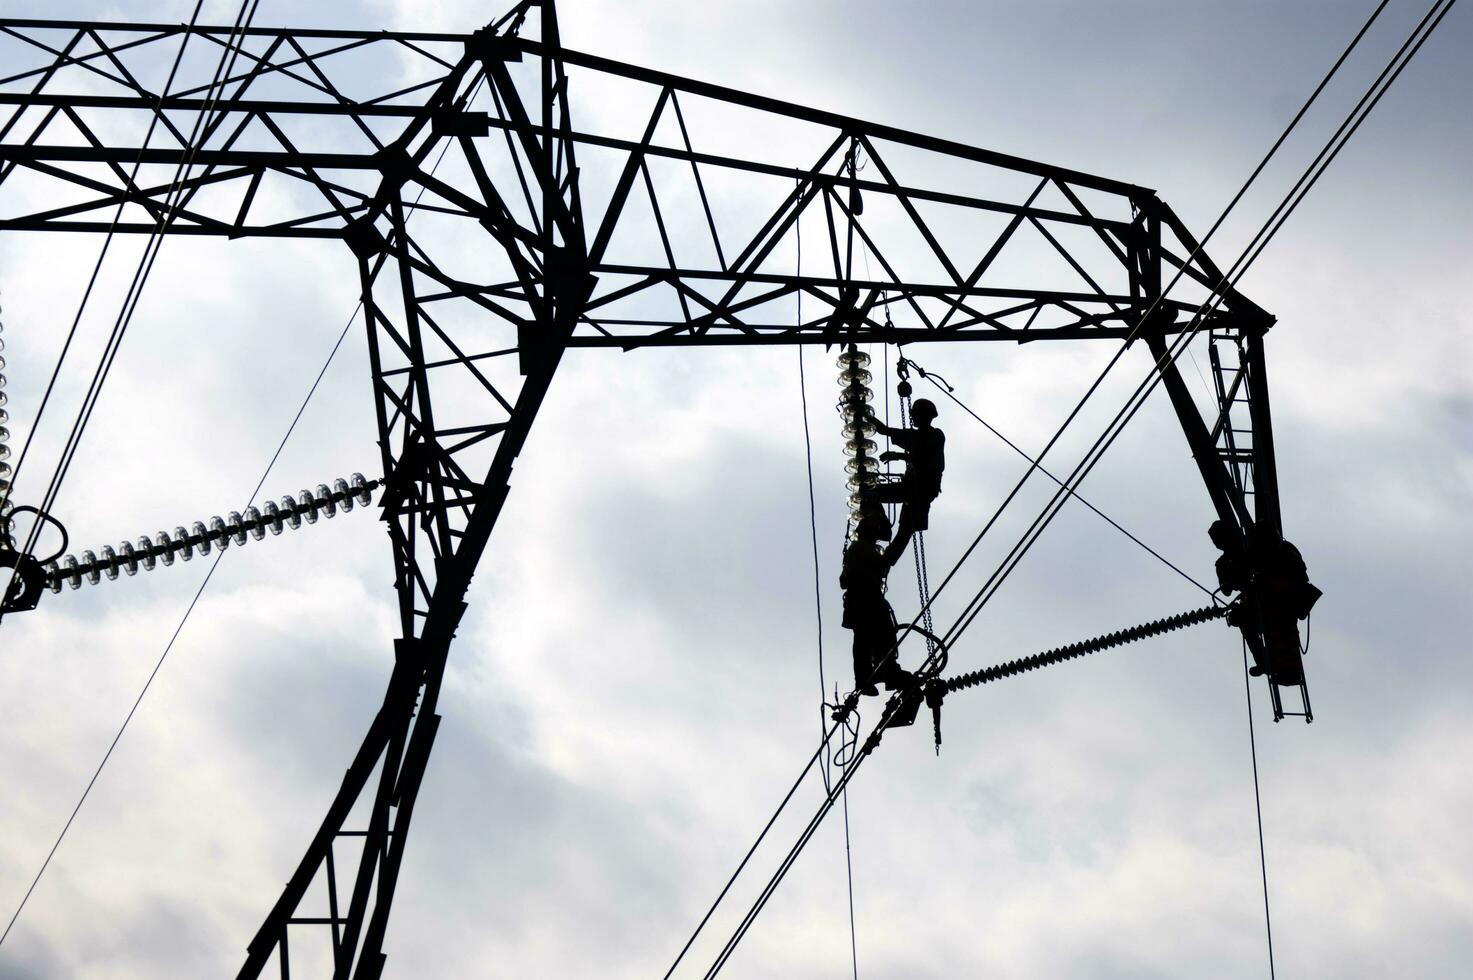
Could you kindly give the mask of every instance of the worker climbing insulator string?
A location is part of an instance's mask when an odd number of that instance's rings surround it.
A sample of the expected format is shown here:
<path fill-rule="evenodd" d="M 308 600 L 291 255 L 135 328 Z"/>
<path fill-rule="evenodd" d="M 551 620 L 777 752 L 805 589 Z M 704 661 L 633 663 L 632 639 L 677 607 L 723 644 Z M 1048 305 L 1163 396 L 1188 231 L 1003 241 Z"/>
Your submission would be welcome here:
<path fill-rule="evenodd" d="M 893 538 L 885 553 L 887 564 L 894 567 L 915 533 L 928 529 L 930 507 L 940 493 L 945 465 L 945 434 L 934 425 L 938 413 L 934 403 L 925 398 L 909 402 L 910 385 L 906 379 L 909 363 L 902 357 L 896 367 L 902 379 L 899 389 L 902 393 L 902 427 L 895 428 L 873 420 L 874 430 L 902 448 L 881 454 L 881 462 L 903 460 L 907 466 L 900 480 L 880 483 L 875 493 L 879 503 L 899 503 L 901 507 Z"/>
<path fill-rule="evenodd" d="M 46 584 L 53 593 L 60 592 L 64 583 L 74 589 L 80 588 L 83 580 L 96 585 L 104 575 L 114 581 L 121 571 L 132 577 L 141 569 L 153 570 L 158 562 L 171 566 L 177 556 L 188 562 L 195 554 L 208 555 L 212 548 L 223 552 L 232 543 L 243 546 L 249 539 L 262 540 L 268 530 L 278 536 L 285 528 L 298 529 L 304 521 L 313 525 L 321 515 L 331 519 L 339 509 L 350 512 L 356 503 L 367 506 L 380 482 L 355 473 L 350 480 L 336 479 L 332 487 L 320 483 L 314 492 L 303 488 L 298 497 L 282 496 L 280 504 L 267 500 L 261 508 L 247 507 L 244 513 L 232 511 L 227 518 L 216 515 L 207 522 L 195 521 L 190 530 L 178 525 L 172 535 L 162 530 L 151 540 L 146 534 L 134 542 L 124 541 L 116 548 L 103 545 L 100 556 L 89 549 L 82 552 L 80 559 L 72 554 L 45 564 Z"/>
<path fill-rule="evenodd" d="M 844 626 L 854 632 L 853 653 L 856 691 L 865 695 L 878 695 L 878 684 L 905 692 L 907 725 L 914 717 L 923 686 L 935 671 L 919 676 L 899 666 L 897 621 L 885 596 L 888 574 L 916 532 L 926 530 L 930 505 L 939 491 L 944 463 L 944 435 L 932 425 L 937 413 L 933 404 L 921 399 L 912 405 L 904 358 L 900 359 L 902 426 L 893 428 L 875 418 L 871 403 L 869 357 L 852 344 L 839 356 L 841 395 L 838 407 L 845 421 L 845 452 L 849 455 L 850 527 L 839 584 L 844 591 Z M 922 621 L 904 630 L 921 633 L 927 644 L 927 664 L 937 661 L 939 652 L 930 615 L 929 585 L 919 538 L 915 554 L 918 592 L 923 606 Z M 907 468 L 899 480 L 884 480 L 879 471 L 881 463 L 904 459 Z M 876 455 L 877 446 L 871 436 L 878 431 L 906 450 Z M 901 504 L 897 534 L 883 508 L 886 503 Z M 882 552 L 879 542 L 892 541 Z"/>
<path fill-rule="evenodd" d="M 935 644 L 930 637 L 935 634 L 924 546 L 924 530 L 917 529 L 913 536 L 914 546 L 912 550 L 917 583 L 918 596 L 922 610 L 922 625 L 926 631 L 928 656 L 935 654 Z M 909 362 L 902 356 L 897 364 L 899 406 L 901 429 L 910 428 L 912 387 L 909 380 Z M 938 720 L 938 744 L 939 748 L 939 724 Z M 889 321 L 887 313 L 887 326 Z"/>
<path fill-rule="evenodd" d="M 873 398 L 868 355 L 851 343 L 838 357 L 840 396 L 837 408 L 843 418 L 848 479 L 850 519 L 840 578 L 843 595 L 843 626 L 854 632 L 853 657 L 856 692 L 867 695 L 878 695 L 877 682 L 893 688 L 906 681 L 895 654 L 895 616 L 885 597 L 887 569 L 879 543 L 892 537 L 892 529 L 878 498 L 880 459 L 872 435 L 878 425 L 869 404 Z"/>

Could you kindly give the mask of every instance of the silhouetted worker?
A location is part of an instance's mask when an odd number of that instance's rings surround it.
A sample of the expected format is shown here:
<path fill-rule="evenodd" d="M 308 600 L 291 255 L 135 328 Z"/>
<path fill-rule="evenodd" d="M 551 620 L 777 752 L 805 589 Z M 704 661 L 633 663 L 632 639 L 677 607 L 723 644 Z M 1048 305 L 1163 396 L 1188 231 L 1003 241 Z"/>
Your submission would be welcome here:
<path fill-rule="evenodd" d="M 1256 665 L 1249 672 L 1256 677 L 1267 673 L 1276 684 L 1291 685 L 1303 683 L 1300 642 L 1297 621 L 1306 618 L 1322 592 L 1308 581 L 1306 564 L 1296 546 L 1281 538 L 1264 540 L 1251 532 L 1246 548 L 1229 523 L 1219 520 L 1208 529 L 1211 540 L 1223 553 L 1215 563 L 1222 594 L 1241 593 L 1235 611 L 1229 615 L 1229 623 L 1243 628 Z"/>
<path fill-rule="evenodd" d="M 884 594 L 884 584 L 889 567 L 879 549 L 879 541 L 889 524 L 882 514 L 862 516 L 856 529 L 855 539 L 849 544 L 844 553 L 840 582 L 843 593 L 843 626 L 853 631 L 853 660 L 856 690 L 865 695 L 878 695 L 876 681 L 884 681 L 888 686 L 899 681 L 902 675 L 895 656 L 896 625 L 893 612 Z"/>
<path fill-rule="evenodd" d="M 945 435 L 933 424 L 938 414 L 935 405 L 929 399 L 916 399 L 911 410 L 914 427 L 894 429 L 875 418 L 873 422 L 877 432 L 888 437 L 905 452 L 887 451 L 879 456 L 882 461 L 904 460 L 907 470 L 899 481 L 882 484 L 876 490 L 877 499 L 885 503 L 899 503 L 901 507 L 895 535 L 883 554 L 888 568 L 896 564 L 914 532 L 927 530 L 931 504 L 940 493 L 945 464 Z"/>
<path fill-rule="evenodd" d="M 1210 542 L 1222 552 L 1215 564 L 1221 592 L 1228 596 L 1241 591 L 1251 584 L 1251 572 L 1241 538 L 1235 532 L 1235 528 L 1226 521 L 1219 519 L 1208 528 Z"/>

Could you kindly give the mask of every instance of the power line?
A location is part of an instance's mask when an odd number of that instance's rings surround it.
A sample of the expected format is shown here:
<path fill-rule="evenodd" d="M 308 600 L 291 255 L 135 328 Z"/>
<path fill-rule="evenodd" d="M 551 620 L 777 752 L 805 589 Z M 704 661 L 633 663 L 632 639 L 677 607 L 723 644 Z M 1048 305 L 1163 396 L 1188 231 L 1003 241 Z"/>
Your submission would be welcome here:
<path fill-rule="evenodd" d="M 197 116 L 185 149 L 185 154 L 176 170 L 166 195 L 161 217 L 145 244 L 144 252 L 125 297 L 106 345 L 41 506 L 42 511 L 49 511 L 54 504 L 109 375 L 168 231 L 176 217 L 183 198 L 183 186 L 192 171 L 194 159 L 215 124 L 215 114 L 226 83 L 242 48 L 261 0 L 244 0 L 231 34 L 221 54 L 206 102 Z M 31 540 L 26 550 L 30 551 L 34 544 Z"/>
<path fill-rule="evenodd" d="M 0 506 L 9 502 L 30 449 L 54 390 L 116 232 L 126 201 L 121 201 L 117 206 L 95 263 L 47 384 L 7 485 L 0 489 Z M 184 33 L 173 63 L 155 105 L 154 111 L 127 179 L 127 186 L 134 186 L 144 156 L 159 121 L 163 116 L 162 105 L 174 80 L 203 5 L 203 0 L 198 0 Z M 26 536 L 22 551 L 27 554 L 33 550 L 45 522 L 38 518 Z M 9 594 L 19 570 L 17 565 L 9 575 L 3 594 Z"/>
<path fill-rule="evenodd" d="M 198 601 L 224 554 L 223 549 L 218 551 L 215 559 L 200 585 L 174 632 L 149 675 L 128 713 L 92 775 L 63 827 L 36 873 L 13 914 L 7 924 L 4 932 L 0 934 L 0 945 L 2 945 L 10 933 L 42 877 L 46 871 L 84 803 L 119 742 L 142 700 L 158 673 L 195 605 Z M 194 24 L 193 17 L 190 24 L 190 30 L 186 30 L 168 80 L 162 91 L 166 92 L 177 70 Z M 106 244 L 99 258 L 78 311 L 77 320 L 80 320 L 81 314 L 101 266 L 106 250 Z M 44 512 L 49 505 L 49 501 L 54 498 L 53 490 L 58 487 L 61 478 L 65 471 L 64 466 L 59 463 L 57 472 L 53 476 L 52 484 L 48 491 L 48 498 L 41 508 Z M 90 416 L 90 408 L 84 399 L 84 414 L 79 414 L 78 422 L 74 426 L 72 435 L 69 439 L 69 445 L 73 444 L 72 440 L 80 436 L 81 427 L 85 425 L 86 418 Z M 94 386 L 100 387 L 99 374 L 104 381 L 107 373 L 105 369 L 111 362 L 105 349 L 104 355 L 93 381 Z M 230 52 L 232 45 L 236 44 L 236 32 L 233 31 L 217 69 L 215 82 L 219 82 L 220 72 L 226 62 L 226 55 Z M 242 7 L 237 19 L 235 27 L 239 32 L 240 43 L 243 44 L 245 35 L 241 25 L 249 0 L 243 0 Z M 26 548 L 27 552 L 34 546 L 35 538 L 42 523 L 38 520 L 33 527 Z M 205 114 L 203 110 L 196 120 L 196 128 L 191 133 L 188 143 L 192 146 L 199 130 L 198 123 Z M 141 289 L 139 273 L 135 273 L 134 286 L 130 288 L 130 294 L 135 287 Z M 202 0 L 195 8 L 194 15 L 196 19 L 202 6 Z M 297 422 L 294 418 L 292 425 L 288 430 L 287 438 Z M 272 459 L 273 465 L 280 452 L 280 446 Z M 140 271 L 146 280 L 146 272 L 141 264 Z M 123 323 L 123 312 L 119 313 L 119 323 Z M 180 172 L 176 171 L 175 186 L 178 182 Z M 56 371 L 60 372 L 61 360 L 59 358 Z M 114 336 L 120 338 L 116 325 L 114 331 Z M 159 118 L 161 111 L 155 113 L 154 122 Z M 245 18 L 245 26 L 249 26 L 250 18 Z M 311 391 L 315 391 L 317 382 L 315 380 Z M 120 203 L 118 211 L 119 216 L 123 207 Z M 66 350 L 65 345 L 61 356 L 64 358 Z M 57 375 L 53 374 L 52 383 L 54 384 Z M 67 459 L 65 449 L 63 455 L 63 460 Z M 148 132 L 152 133 L 153 128 L 152 123 Z M 127 301 L 125 297 L 124 308 L 127 309 Z M 109 242 L 113 231 L 109 230 Z M 30 435 L 35 433 L 34 424 Z M 116 216 L 113 223 L 115 228 L 117 221 Z M 134 176 L 136 177 L 137 168 L 135 165 Z M 51 390 L 49 385 L 47 392 L 48 396 Z M 76 327 L 76 321 L 74 321 L 73 332 Z M 300 409 L 296 417 L 300 419 Z M 301 408 L 305 409 L 305 400 Z M 172 185 L 169 196 L 173 193 Z M 114 343 L 110 337 L 109 344 Z M 69 347 L 70 334 L 67 341 Z M 140 160 L 142 155 L 142 150 L 140 150 Z M 30 440 L 28 436 L 27 449 Z M 311 397 L 310 390 L 307 398 Z M 161 95 L 160 106 L 163 101 Z M 321 379 L 321 372 L 317 380 Z M 17 472 L 20 467 L 18 461 Z M 325 364 L 322 372 L 326 370 Z M 39 423 L 39 411 L 37 421 Z M 337 349 L 335 344 L 334 353 Z M 43 398 L 43 409 L 45 403 Z"/>
<path fill-rule="evenodd" d="M 1154 312 L 1184 275 L 1191 262 L 1199 255 L 1306 114 L 1385 8 L 1389 0 L 1381 0 L 1252 171 L 1181 265 L 1176 273 L 1139 319 L 1116 352 L 1081 397 L 1040 452 L 1036 460 L 1014 486 L 947 574 L 926 605 L 931 606 L 952 580 L 1036 470 L 1139 334 Z M 897 641 L 901 642 L 918 623 L 928 609 L 924 607 Z"/>
<path fill-rule="evenodd" d="M 161 217 L 149 237 L 99 361 L 40 506 L 40 511 L 49 512 L 53 506 L 110 371 L 162 245 L 164 237 L 176 216 L 183 184 L 187 178 L 200 144 L 207 140 L 213 123 L 206 123 L 214 113 L 222 91 L 242 47 L 260 0 L 242 0 L 242 4 L 207 91 L 207 97 L 185 143 L 185 155 L 176 169 L 166 194 Z M 45 522 L 37 519 L 28 533 L 22 551 L 28 555 L 33 551 Z M 78 312 L 79 319 L 105 254 L 104 248 Z M 19 566 L 11 572 L 12 583 Z"/>
<path fill-rule="evenodd" d="M 148 690 L 164 664 L 224 555 L 223 546 L 218 552 L 114 737 L 14 913 L 0 938 L 0 945 L 4 942 L 24 908 L 121 739 Z M 251 493 L 243 510 L 249 509 L 256 499 L 303 415 L 363 306 L 361 298 L 338 336 Z M 452 142 L 447 139 L 431 169 L 431 176 L 437 171 Z M 469 92 L 467 102 L 473 101 L 484 80 L 484 75 Z M 426 191 L 422 185 L 413 203 L 417 204 Z"/>
<path fill-rule="evenodd" d="M 815 764 L 822 758 L 825 749 L 842 723 L 836 720 L 828 729 L 820 744 L 801 771 L 761 831 L 677 955 L 662 980 L 669 980 L 684 957 L 748 863 Z"/>
<path fill-rule="evenodd" d="M 1271 980 L 1275 977 L 1275 971 L 1265 849 L 1259 778 L 1256 754 L 1256 738 L 1254 727 L 1251 692 L 1251 684 L 1248 663 L 1247 643 L 1245 639 L 1243 643 L 1243 661 L 1248 722 L 1257 825 L 1268 954 Z"/>
<path fill-rule="evenodd" d="M 73 809 L 0 938 L 2 944 L 21 913 L 117 746 L 150 687 L 159 672 L 225 554 L 224 547 L 216 550 L 215 557 L 176 627 Z M 336 354 L 361 309 L 361 302 L 343 328 L 247 501 L 247 507 L 253 504 Z"/>
<path fill-rule="evenodd" d="M 932 374 L 926 372 L 912 361 L 912 365 L 920 370 L 923 377 L 964 411 L 1023 458 L 1035 466 L 1048 478 L 1061 487 L 1066 486 L 1056 476 L 1005 435 L 994 427 L 958 398 L 950 388 L 941 384 Z M 1076 492 L 1070 489 L 1069 495 L 1100 517 L 1129 539 L 1201 591 L 1211 596 L 1216 593 L 1206 587 Z"/>
<path fill-rule="evenodd" d="M 814 589 L 820 693 L 820 730 L 824 730 L 824 721 L 827 710 L 827 683 L 825 675 L 821 594 L 820 561 L 818 544 L 812 449 L 806 393 L 806 375 L 804 361 L 804 345 L 797 345 L 801 403 L 803 424 L 814 576 Z M 844 792 L 844 841 L 852 968 L 853 978 L 857 980 L 857 933 L 855 917 L 851 838 L 847 802 L 847 790 Z M 802 251 L 801 246 L 801 221 L 795 221 L 797 265 L 796 275 L 801 278 Z M 831 750 L 820 770 L 826 791 L 832 789 L 828 769 L 832 762 Z M 797 292 L 797 322 L 802 324 L 802 290 Z M 829 739 L 825 736 L 822 744 L 828 747 Z"/>
<path fill-rule="evenodd" d="M 811 838 L 817 827 L 834 803 L 834 795 L 832 790 L 812 819 L 770 880 L 767 886 L 755 901 L 731 938 L 718 956 L 712 967 L 706 976 L 708 980 L 712 980 L 729 959 L 733 952 L 773 893 L 807 843 Z M 1066 498 L 1066 491 L 1072 492 L 1071 487 L 1079 481 L 1075 478 L 1086 461 L 1082 461 L 1069 476 L 1067 483 L 1061 485 L 1060 491 L 1055 494 L 1045 509 L 1045 515 L 1041 515 L 1024 535 L 1024 539 L 1014 546 L 1013 551 L 1004 559 L 1004 563 L 993 574 L 963 612 L 954 623 L 952 628 L 948 630 L 947 637 L 948 642 L 952 641 L 974 621 L 978 612 L 980 612 L 981 605 L 977 605 L 975 609 L 971 607 L 977 603 L 982 594 L 998 575 L 1006 565 L 1008 571 L 1003 574 L 1003 579 L 1016 566 L 1017 561 L 1013 556 L 1019 559 L 1037 538 L 1042 529 L 1039 525 L 1040 520 L 1044 522 L 1044 526 L 1058 510 L 1058 503 Z M 1223 213 L 1213 225 L 1212 231 L 1215 231 L 1222 221 L 1238 202 L 1247 188 L 1256 178 L 1268 161 L 1282 144 L 1292 130 L 1303 116 L 1305 112 L 1318 96 L 1333 75 L 1344 61 L 1351 51 L 1359 42 L 1386 4 L 1387 0 L 1382 0 L 1366 23 L 1355 36 L 1314 91 L 1301 109 L 1295 116 L 1289 125 L 1275 142 L 1269 152 L 1258 166 L 1240 191 L 1236 194 Z M 937 591 L 937 595 L 952 578 L 956 573 L 960 566 L 964 562 L 996 520 L 1001 511 L 1013 497 L 1021 487 L 1021 481 L 1008 496 L 999 509 L 987 523 L 977 538 L 958 561 Z M 1120 352 L 1117 353 L 1111 362 L 1086 392 L 1084 396 L 1046 447 L 1043 453 L 1040 453 L 1039 460 L 1047 452 L 1062 434 L 1063 430 L 1075 416 L 1088 398 L 1098 386 L 1113 365 L 1120 358 Z M 1225 291 L 1218 288 L 1210 298 L 1199 307 L 1197 314 L 1193 320 L 1191 333 L 1185 335 L 1186 340 L 1177 346 L 1175 350 L 1175 356 L 1179 357 L 1180 353 L 1199 327 L 1204 312 L 1211 303 L 1214 308 L 1221 303 Z M 1394 81 L 1400 71 L 1425 41 L 1447 10 L 1455 0 L 1447 0 L 1447 5 L 1432 23 L 1432 25 L 1411 50 L 1411 54 L 1404 60 L 1391 76 L 1390 81 Z M 861 752 L 846 769 L 843 777 L 839 782 L 837 788 L 841 790 L 846 789 L 849 782 L 853 777 L 868 752 Z M 1101 441 L 1105 439 L 1106 435 L 1110 436 L 1109 441 L 1105 443 L 1089 464 L 1091 468 L 1105 449 L 1108 449 L 1110 444 L 1123 426 L 1116 427 L 1116 422 L 1112 421 L 1111 426 L 1107 428 L 1106 433 L 1096 440 L 1095 447 L 1100 446 Z M 871 737 L 870 744 L 865 748 L 872 748 L 877 734 L 883 730 L 897 702 L 893 698 L 891 704 L 887 709 L 884 716 L 877 724 Z M 1117 421 L 1122 415 L 1126 415 L 1124 422 L 1128 422 L 1144 399 L 1137 400 L 1134 395 L 1127 402 L 1127 407 L 1115 416 Z M 1152 305 L 1151 310 L 1155 309 L 1167 293 L 1179 280 L 1191 258 L 1189 257 L 1183 268 L 1161 294 Z M 1138 394 L 1144 386 L 1147 395 L 1154 386 L 1153 380 L 1159 381 L 1159 364 L 1145 383 L 1137 387 Z M 1150 310 L 1143 316 L 1126 341 L 1127 346 L 1132 339 L 1133 340 L 1143 324 L 1147 322 L 1150 314 Z M 1444 0 L 1438 0 L 1433 4 L 1433 9 L 1413 33 L 1413 37 L 1425 25 L 1432 14 Z M 1350 129 L 1346 136 L 1346 141 L 1364 119 L 1364 113 Z M 1211 235 L 1211 231 L 1193 251 L 1192 256 L 1193 258 L 1202 248 Z M 1344 144 L 1343 139 L 1340 144 L 1324 163 L 1326 167 Z M 1373 108 L 1375 104 L 1384 93 L 1384 86 L 1370 103 L 1370 108 Z M 1323 166 L 1309 183 L 1304 191 L 1308 190 L 1323 172 Z M 1034 461 L 1024 479 L 1026 480 L 1033 470 L 1039 467 L 1038 463 Z M 1393 63 L 1406 50 L 1407 46 L 1405 43 L 1393 59 Z M 1264 869 L 1265 891 L 1265 909 L 1267 914 L 1266 870 L 1266 863 Z M 1297 206 L 1298 201 L 1303 199 L 1302 193 L 1286 213 L 1292 213 L 1293 206 Z M 1382 75 L 1372 84 L 1373 88 L 1387 75 L 1384 70 Z M 1278 224 L 1268 236 L 1269 240 L 1284 221 L 1280 220 Z M 1277 208 L 1268 221 L 1272 222 L 1279 212 Z M 1359 105 L 1351 111 L 1353 115 L 1365 101 L 1364 97 Z M 987 599 L 997 591 L 994 586 L 988 594 Z M 1238 264 L 1243 261 L 1243 256 L 1239 256 L 1239 263 L 1235 263 L 1233 268 L 1237 269 Z M 1243 271 L 1246 271 L 1246 265 L 1236 274 L 1240 277 Z M 1295 189 L 1291 189 L 1290 193 L 1291 197 L 1299 185 L 1295 184 Z M 907 628 L 907 632 L 915 626 L 915 621 Z M 1253 257 L 1262 252 L 1261 245 Z M 1232 283 L 1226 283 L 1229 287 L 1236 283 L 1235 278 Z M 1034 527 L 1038 527 L 1038 532 L 1034 533 Z M 982 599 L 981 604 L 985 604 L 986 599 Z M 1247 256 L 1247 249 L 1242 255 Z M 1088 471 L 1086 469 L 1083 475 L 1087 475 Z M 1267 238 L 1263 244 L 1267 245 Z M 1091 453 L 1095 451 L 1092 446 Z M 1320 160 L 1317 156 L 1316 163 Z M 1231 269 L 1228 276 L 1232 275 Z M 1088 453 L 1085 460 L 1089 459 Z M 1407 43 L 1411 43 L 1411 37 Z M 1389 87 L 1389 81 L 1385 87 Z M 1001 579 L 997 584 L 1001 585 Z M 1368 107 L 1366 113 L 1370 112 Z M 1113 427 L 1113 434 L 1110 432 Z M 1012 563 L 1008 565 L 1010 559 Z M 1311 167 L 1315 166 L 1312 162 Z"/>
<path fill-rule="evenodd" d="M 127 202 L 120 202 L 116 209 L 78 308 L 65 339 L 56 364 L 45 388 L 35 417 L 17 459 L 10 486 L 0 497 L 8 497 L 13 490 L 33 439 L 42 419 L 108 251 Z M 155 105 L 154 112 L 128 177 L 127 186 L 134 186 L 144 156 L 162 114 L 162 105 L 171 87 L 202 8 L 203 0 L 198 0 L 187 26 L 178 51 Z"/>
<path fill-rule="evenodd" d="M 1197 309 L 1187 329 L 1179 335 L 1165 357 L 1157 362 L 1075 467 L 1063 485 L 970 602 L 946 639 L 952 643 L 972 622 L 1059 511 L 1068 491 L 1081 484 L 1160 382 L 1164 370 L 1176 362 L 1206 320 L 1247 271 L 1322 174 L 1440 22 L 1456 0 L 1437 0 L 1411 33 L 1299 179 L 1229 269 L 1213 293 Z"/>

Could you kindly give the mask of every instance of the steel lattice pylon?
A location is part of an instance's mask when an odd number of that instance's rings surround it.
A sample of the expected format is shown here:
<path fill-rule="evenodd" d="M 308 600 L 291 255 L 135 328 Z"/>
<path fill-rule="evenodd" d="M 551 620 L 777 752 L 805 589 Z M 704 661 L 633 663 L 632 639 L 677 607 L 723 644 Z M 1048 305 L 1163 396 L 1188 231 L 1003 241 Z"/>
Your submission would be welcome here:
<path fill-rule="evenodd" d="M 1226 297 L 1209 322 L 1213 337 L 1240 350 L 1241 376 L 1227 379 L 1206 419 L 1169 361 L 1160 369 L 1219 517 L 1236 527 L 1281 533 L 1261 338 L 1273 319 L 1229 286 L 1171 210 L 1149 189 L 602 59 L 562 47 L 552 0 L 532 1 L 472 35 L 251 28 L 198 146 L 184 146 L 188 124 L 210 107 L 205 85 L 187 82 L 161 97 L 140 67 L 169 61 L 186 33 L 184 26 L 0 19 L 8 75 L 0 84 L 0 230 L 107 232 L 119 204 L 118 233 L 151 233 L 164 228 L 172 173 L 189 162 L 167 234 L 328 239 L 345 243 L 359 260 L 401 629 L 385 697 L 328 812 L 250 947 L 241 977 L 290 968 L 292 927 L 331 930 L 335 977 L 375 978 L 384 969 L 383 941 L 418 791 L 435 738 L 437 695 L 468 587 L 508 493 L 514 463 L 567 348 L 830 343 L 837 341 L 1033 341 L 1125 338 L 1134 328 L 1157 356 L 1211 290 Z M 1251 391 L 1251 446 L 1224 420 Z M 227 28 L 195 28 L 189 42 L 217 53 L 232 35 Z M 793 273 L 790 248 L 800 220 L 811 235 L 802 277 Z M 321 880 L 327 908 L 304 908 L 308 889 Z M 1163 280 L 1185 271 L 1181 294 L 1162 298 Z M 570 107 L 601 98 L 581 129 Z M 791 302 L 801 292 L 809 319 L 792 323 Z M 153 145 L 137 146 L 152 117 L 160 120 Z M 131 130 L 139 137 L 121 145 L 98 135 Z"/>

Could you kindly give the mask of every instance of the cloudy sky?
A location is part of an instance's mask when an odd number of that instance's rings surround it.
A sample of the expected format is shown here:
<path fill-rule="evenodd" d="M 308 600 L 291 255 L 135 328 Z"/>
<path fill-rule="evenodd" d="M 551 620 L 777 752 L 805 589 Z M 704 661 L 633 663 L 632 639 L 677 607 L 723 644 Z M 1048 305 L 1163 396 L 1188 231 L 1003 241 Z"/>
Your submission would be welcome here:
<path fill-rule="evenodd" d="M 797 352 L 769 349 L 570 353 L 526 447 L 450 661 L 437 738 L 386 943 L 389 976 L 659 977 L 817 742 L 820 634 L 830 686 L 848 671 L 836 581 L 844 508 L 831 359 L 807 354 L 824 622 L 815 621 Z M 1463 587 L 1473 540 L 1473 335 L 1457 291 L 1470 273 L 1470 15 L 1458 7 L 1241 286 L 1280 320 L 1268 340 L 1285 523 L 1321 589 L 1308 666 L 1316 723 L 1270 724 L 1264 688 L 1253 687 L 1277 966 L 1283 976 L 1452 976 L 1473 956 L 1473 777 L 1473 672 L 1457 653 L 1473 625 Z M 1240 647 L 1222 626 L 1207 626 L 954 697 L 938 759 L 923 728 L 887 737 L 848 797 L 859 973 L 866 977 L 1242 977 L 1268 974 Z M 369 511 L 229 552 L 0 956 L 0 978 L 229 976 L 320 818 L 383 692 L 395 623 L 387 541 Z M 1196 231 L 1204 231 L 1373 5 L 1339 0 L 1293 3 L 623 3 L 568 0 L 559 7 L 568 46 L 1154 187 Z M 77 547 L 94 547 L 240 508 L 356 303 L 357 271 L 341 246 L 195 240 L 167 243 L 57 507 Z M 8 920 L 207 569 L 199 561 L 57 596 L 0 626 L 0 913 Z M 969 669 L 1201 605 L 1202 595 L 1085 510 L 1069 506 L 967 635 L 952 664 Z M 1165 400 L 1158 394 L 1085 485 L 1085 496 L 1199 579 L 1211 576 L 1210 507 Z M 0 269 L 13 442 L 23 440 L 99 243 L 81 236 L 0 235 Z M 909 348 L 990 422 L 1028 448 L 1039 448 L 1113 349 L 1100 344 Z M 843 825 L 828 822 L 727 968 L 732 977 L 839 977 L 850 973 Z M 264 488 L 275 496 L 377 465 L 363 331 L 354 328 Z M 949 568 L 1022 468 L 994 436 L 941 403 L 950 467 L 928 539 L 933 570 Z M 1213 247 L 1233 257 L 1424 8 L 1393 0 L 1377 29 Z M 263 0 L 257 24 L 470 31 L 501 13 L 498 4 L 418 1 L 299 5 Z M 17 499 L 38 497 L 141 241 L 116 252 Z M 0 14 L 180 22 L 193 4 L 3 0 Z M 1046 497 L 1040 486 L 963 573 L 958 592 L 974 589 Z M 1147 367 L 1140 352 L 1058 453 L 1069 463 Z M 689 966 L 707 964 L 745 903 L 737 901 Z M 212 22 L 232 20 L 236 4 L 209 0 Z"/>

